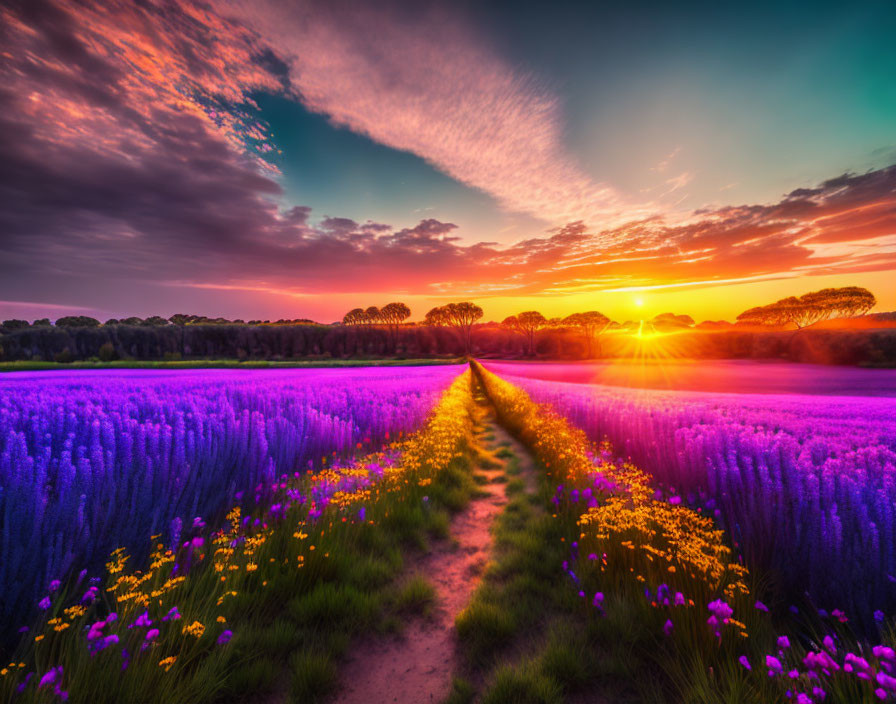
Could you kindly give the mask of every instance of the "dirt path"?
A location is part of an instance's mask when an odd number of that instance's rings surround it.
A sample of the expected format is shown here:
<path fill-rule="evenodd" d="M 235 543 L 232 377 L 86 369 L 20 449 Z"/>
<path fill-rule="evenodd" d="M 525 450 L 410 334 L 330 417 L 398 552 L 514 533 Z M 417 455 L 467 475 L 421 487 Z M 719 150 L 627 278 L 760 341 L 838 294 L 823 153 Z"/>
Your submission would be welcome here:
<path fill-rule="evenodd" d="M 359 642 L 341 668 L 341 689 L 334 701 L 343 704 L 380 704 L 398 702 L 405 704 L 441 702 L 448 696 L 457 664 L 454 624 L 456 616 L 468 602 L 489 557 L 492 541 L 490 529 L 493 520 L 507 502 L 504 489 L 504 466 L 493 467 L 494 461 L 478 466 L 477 473 L 486 477 L 487 482 L 480 487 L 485 495 L 473 499 L 467 507 L 453 518 L 450 530 L 451 539 L 434 543 L 430 552 L 414 565 L 410 572 L 419 572 L 431 581 L 436 591 L 435 610 L 430 618 L 417 618 L 407 623 L 402 634 L 393 638 Z M 478 438 L 486 450 L 493 449 L 508 436 L 494 422 L 485 403 L 481 400 L 482 417 L 478 420 L 486 429 Z"/>

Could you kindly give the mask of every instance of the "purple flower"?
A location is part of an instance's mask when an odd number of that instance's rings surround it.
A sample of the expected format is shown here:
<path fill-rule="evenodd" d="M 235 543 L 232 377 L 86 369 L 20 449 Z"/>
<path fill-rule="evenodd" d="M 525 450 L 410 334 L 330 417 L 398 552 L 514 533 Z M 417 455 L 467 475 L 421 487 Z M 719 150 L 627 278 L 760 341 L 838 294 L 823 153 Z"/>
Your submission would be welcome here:
<path fill-rule="evenodd" d="M 669 504 L 674 505 L 679 505 L 683 502 L 680 496 L 675 495 L 669 498 Z"/>
<path fill-rule="evenodd" d="M 787 636 L 780 636 L 777 640 L 777 645 L 780 650 L 786 649 L 790 647 L 790 642 Z"/>
<path fill-rule="evenodd" d="M 813 704 L 812 700 L 809 696 L 804 693 L 799 693 L 796 698 L 796 704 Z"/>
<path fill-rule="evenodd" d="M 176 606 L 171 608 L 167 614 L 162 618 L 162 621 L 166 621 L 177 620 L 181 618 L 180 614 Z"/>
<path fill-rule="evenodd" d="M 824 636 L 823 643 L 824 647 L 832 654 L 836 654 L 836 648 L 833 639 L 830 635 Z"/>
<path fill-rule="evenodd" d="M 877 683 L 886 689 L 890 691 L 896 691 L 896 679 L 882 672 L 878 672 L 876 675 L 876 679 Z"/>
<path fill-rule="evenodd" d="M 674 604 L 677 606 L 684 606 L 686 602 L 683 593 L 677 592 L 674 597 Z"/>
<path fill-rule="evenodd" d="M 876 610 L 873 614 L 874 620 L 879 623 L 883 621 L 884 619 L 884 613 L 880 610 Z"/>
<path fill-rule="evenodd" d="M 51 605 L 51 601 L 48 595 L 38 602 L 38 606 L 43 610 L 48 610 Z"/>
<path fill-rule="evenodd" d="M 827 693 L 823 689 L 817 686 L 814 686 L 812 692 L 813 696 L 820 700 L 825 699 Z"/>
<path fill-rule="evenodd" d="M 768 613 L 769 611 L 768 607 L 760 601 L 757 600 L 754 605 L 754 608 L 763 612 Z"/>
<path fill-rule="evenodd" d="M 51 669 L 39 680 L 38 689 L 40 689 L 46 686 L 51 686 L 61 681 L 63 670 L 63 666 L 59 666 Z"/>
<path fill-rule="evenodd" d="M 160 635 L 160 631 L 154 628 L 149 630 L 146 634 L 145 639 L 147 641 L 151 641 L 155 639 Z"/>
<path fill-rule="evenodd" d="M 58 580 L 55 580 L 55 579 L 50 582 L 49 587 L 49 592 L 52 593 L 56 591 L 60 588 L 61 584 L 62 583 Z"/>
<path fill-rule="evenodd" d="M 19 693 L 23 692 L 34 675 L 34 672 L 29 672 L 26 676 L 24 680 L 17 687 L 17 692 Z"/>
<path fill-rule="evenodd" d="M 896 657 L 896 651 L 887 646 L 879 645 L 873 647 L 872 650 L 873 655 L 878 658 L 884 660 L 893 661 Z"/>
<path fill-rule="evenodd" d="M 673 632 L 674 626 L 673 622 L 668 618 L 663 627 L 663 632 L 664 630 L 665 635 L 669 636 Z"/>
<path fill-rule="evenodd" d="M 768 676 L 772 677 L 779 674 L 783 671 L 783 667 L 780 661 L 774 656 L 770 655 L 766 655 L 765 659 L 766 665 L 768 669 Z"/>
<path fill-rule="evenodd" d="M 748 670 L 753 670 L 746 655 L 741 655 L 738 659 L 738 661 L 744 668 Z"/>
<path fill-rule="evenodd" d="M 224 630 L 219 636 L 217 640 L 217 644 L 222 645 L 228 643 L 231 639 L 233 635 L 232 631 L 228 630 Z"/>
<path fill-rule="evenodd" d="M 887 694 L 885 690 L 881 688 L 877 688 L 874 693 L 880 700 L 884 700 L 887 698 Z"/>
<path fill-rule="evenodd" d="M 148 627 L 152 625 L 152 621 L 149 617 L 147 611 L 144 611 L 135 621 L 134 623 L 129 626 L 129 628 L 142 627 Z"/>
<path fill-rule="evenodd" d="M 733 615 L 733 609 L 725 602 L 720 599 L 718 599 L 708 604 L 708 609 L 720 620 L 724 622 Z"/>

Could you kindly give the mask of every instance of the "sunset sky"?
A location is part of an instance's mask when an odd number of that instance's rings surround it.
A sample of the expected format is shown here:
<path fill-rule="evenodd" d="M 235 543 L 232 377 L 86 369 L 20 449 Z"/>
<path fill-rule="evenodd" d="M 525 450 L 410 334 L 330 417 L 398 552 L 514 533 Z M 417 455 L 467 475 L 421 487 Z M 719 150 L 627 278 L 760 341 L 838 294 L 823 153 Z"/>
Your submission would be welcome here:
<path fill-rule="evenodd" d="M 0 318 L 86 314 L 101 318 L 182 312 L 234 318 L 309 317 L 329 323 L 353 307 L 405 300 L 419 319 L 431 307 L 451 300 L 474 299 L 492 320 L 532 307 L 550 316 L 595 308 L 620 321 L 671 311 L 703 319 L 730 319 L 748 307 L 827 286 L 863 285 L 878 295 L 878 310 L 896 310 L 896 11 L 894 2 L 602 3 L 450 2 L 155 1 L 12 0 L 0 8 Z"/>

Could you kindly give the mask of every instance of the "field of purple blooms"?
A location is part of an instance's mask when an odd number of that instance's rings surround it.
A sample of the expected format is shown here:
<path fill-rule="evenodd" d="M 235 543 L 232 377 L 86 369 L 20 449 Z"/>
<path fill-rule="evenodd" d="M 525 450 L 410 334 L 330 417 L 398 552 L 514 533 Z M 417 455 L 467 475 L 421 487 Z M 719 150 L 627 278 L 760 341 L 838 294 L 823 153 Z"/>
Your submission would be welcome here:
<path fill-rule="evenodd" d="M 715 393 L 627 389 L 618 387 L 533 379 L 528 376 L 545 366 L 554 367 L 554 378 L 566 365 L 487 364 L 506 380 L 525 389 L 536 401 L 550 404 L 596 441 L 609 440 L 615 452 L 647 471 L 669 492 L 695 507 L 713 514 L 731 535 L 749 567 L 765 571 L 785 603 L 810 598 L 819 609 L 846 609 L 856 619 L 869 625 L 876 610 L 893 611 L 896 600 L 896 399 L 786 394 Z M 569 364 L 572 377 L 581 367 Z"/>
<path fill-rule="evenodd" d="M 283 473 L 315 469 L 338 457 L 375 449 L 391 438 L 416 430 L 461 368 L 455 366 L 429 367 L 292 370 L 101 371 L 22 373 L 0 377 L 0 623 L 5 629 L 28 615 L 36 593 L 53 578 L 64 576 L 73 568 L 100 565 L 113 549 L 144 550 L 149 535 L 169 530 L 173 522 L 221 513 L 234 499 L 251 501 L 254 492 Z"/>

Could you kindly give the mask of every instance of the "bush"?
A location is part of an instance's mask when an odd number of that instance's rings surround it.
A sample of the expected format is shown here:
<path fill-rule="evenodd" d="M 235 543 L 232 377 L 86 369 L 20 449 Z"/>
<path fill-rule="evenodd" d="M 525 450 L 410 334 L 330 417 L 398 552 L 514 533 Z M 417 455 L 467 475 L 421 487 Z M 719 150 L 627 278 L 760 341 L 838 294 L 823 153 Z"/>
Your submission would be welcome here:
<path fill-rule="evenodd" d="M 69 348 L 67 347 L 60 352 L 54 355 L 54 361 L 58 363 L 70 363 L 73 358 L 72 354 Z"/>
<path fill-rule="evenodd" d="M 98 356 L 101 361 L 108 362 L 117 359 L 118 355 L 113 344 L 110 342 L 105 342 L 99 349 Z"/>

